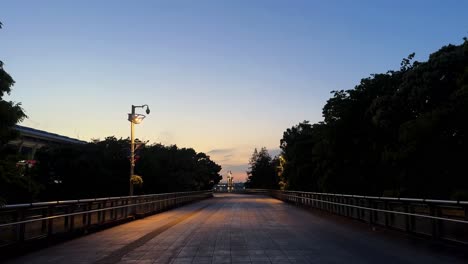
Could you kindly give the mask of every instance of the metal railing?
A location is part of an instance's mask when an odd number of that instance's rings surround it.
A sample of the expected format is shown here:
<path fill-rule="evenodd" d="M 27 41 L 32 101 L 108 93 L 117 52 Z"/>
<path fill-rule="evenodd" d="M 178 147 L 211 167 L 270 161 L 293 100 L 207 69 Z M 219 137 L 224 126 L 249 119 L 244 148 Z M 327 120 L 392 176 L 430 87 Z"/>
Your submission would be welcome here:
<path fill-rule="evenodd" d="M 34 203 L 28 204 L 13 204 L 0 207 L 0 248 L 32 240 L 80 232 L 86 232 L 89 230 L 144 216 L 167 210 L 187 203 L 206 198 L 212 197 L 212 191 L 196 191 L 134 196 L 73 200 Z"/>
<path fill-rule="evenodd" d="M 359 220 L 374 225 L 432 237 L 438 239 L 446 240 L 464 244 L 468 244 L 468 201 L 442 200 L 426 199 L 379 197 L 323 193 L 290 191 L 268 190 L 252 190 L 252 193 L 264 193 L 283 201 L 310 208 L 318 209 Z"/>

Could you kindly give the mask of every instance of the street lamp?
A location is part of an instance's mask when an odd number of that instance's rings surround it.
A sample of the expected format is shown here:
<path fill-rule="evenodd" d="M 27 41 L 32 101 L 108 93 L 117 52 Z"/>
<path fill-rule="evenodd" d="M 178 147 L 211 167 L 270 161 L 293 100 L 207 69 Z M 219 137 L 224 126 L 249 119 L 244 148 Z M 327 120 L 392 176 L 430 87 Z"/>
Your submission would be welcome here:
<path fill-rule="evenodd" d="M 149 106 L 145 104 L 146 105 L 136 106 L 132 105 L 131 108 L 131 113 L 128 114 L 128 121 L 130 121 L 131 125 L 131 141 L 130 168 L 130 180 L 129 182 L 130 186 L 129 191 L 129 195 L 132 196 L 133 194 L 133 184 L 131 181 L 132 176 L 134 175 L 135 159 L 135 152 L 134 131 L 134 124 L 140 124 L 145 117 L 145 115 L 140 114 L 136 114 L 135 111 L 136 108 L 146 108 L 146 114 L 149 114 L 150 112 Z"/>

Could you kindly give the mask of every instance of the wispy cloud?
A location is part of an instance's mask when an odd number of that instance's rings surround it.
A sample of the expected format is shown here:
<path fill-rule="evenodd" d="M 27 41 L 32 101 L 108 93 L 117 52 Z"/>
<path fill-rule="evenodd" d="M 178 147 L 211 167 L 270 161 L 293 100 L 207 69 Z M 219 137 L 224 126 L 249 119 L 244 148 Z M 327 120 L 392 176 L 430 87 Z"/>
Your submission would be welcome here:
<path fill-rule="evenodd" d="M 212 154 L 214 155 L 227 154 L 232 152 L 236 149 L 232 148 L 227 148 L 223 149 L 214 149 L 207 152 L 207 154 Z"/>
<path fill-rule="evenodd" d="M 207 152 L 208 156 L 209 154 L 213 160 L 222 166 L 222 170 L 221 174 L 225 177 L 228 171 L 231 171 L 234 177 L 235 181 L 243 181 L 246 176 L 246 170 L 249 168 L 247 163 L 248 159 L 245 155 L 245 151 L 241 148 L 220 148 L 218 149 L 213 149 Z"/>

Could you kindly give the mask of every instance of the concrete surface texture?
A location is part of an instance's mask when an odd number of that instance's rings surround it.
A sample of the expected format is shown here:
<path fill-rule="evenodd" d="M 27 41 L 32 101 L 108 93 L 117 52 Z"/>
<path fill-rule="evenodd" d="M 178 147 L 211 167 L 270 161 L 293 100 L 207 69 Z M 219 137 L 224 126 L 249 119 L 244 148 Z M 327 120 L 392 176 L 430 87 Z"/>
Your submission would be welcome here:
<path fill-rule="evenodd" d="M 254 263 L 437 263 L 468 263 L 463 254 L 457 254 L 459 247 L 443 246 L 434 242 L 414 238 L 401 233 L 374 230 L 367 225 L 351 220 L 299 208 L 266 196 L 233 194 L 217 194 L 214 198 L 202 201 L 75 239 L 10 260 L 8 263 L 94 263 L 98 264 L 111 263 Z"/>

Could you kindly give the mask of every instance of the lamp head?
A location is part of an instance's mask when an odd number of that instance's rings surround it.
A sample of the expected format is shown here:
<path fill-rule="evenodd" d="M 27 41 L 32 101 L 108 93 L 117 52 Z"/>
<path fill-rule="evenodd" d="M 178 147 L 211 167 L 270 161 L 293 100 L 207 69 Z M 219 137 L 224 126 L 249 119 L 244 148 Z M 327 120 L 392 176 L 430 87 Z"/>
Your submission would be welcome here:
<path fill-rule="evenodd" d="M 144 115 L 138 114 L 129 114 L 128 121 L 129 121 L 135 124 L 140 124 L 143 120 L 145 117 Z"/>
<path fill-rule="evenodd" d="M 146 114 L 150 114 L 150 110 L 148 106 L 146 108 Z"/>

